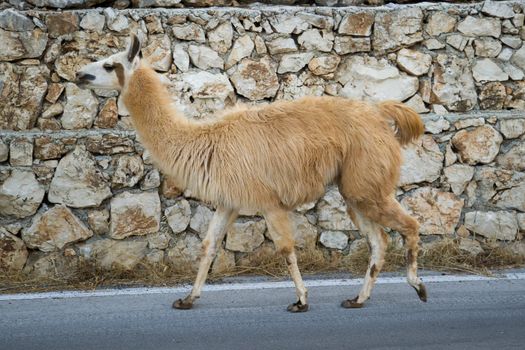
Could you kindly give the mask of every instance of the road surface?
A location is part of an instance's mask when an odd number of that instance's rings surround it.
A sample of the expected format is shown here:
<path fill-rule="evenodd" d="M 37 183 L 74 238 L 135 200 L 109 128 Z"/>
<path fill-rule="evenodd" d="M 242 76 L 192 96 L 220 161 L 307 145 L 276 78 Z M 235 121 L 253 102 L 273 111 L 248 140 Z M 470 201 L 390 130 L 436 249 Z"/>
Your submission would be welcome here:
<path fill-rule="evenodd" d="M 197 303 L 194 309 L 185 311 L 171 309 L 171 302 L 185 294 L 180 288 L 175 289 L 110 291 L 88 294 L 74 294 L 0 295 L 0 349 L 69 349 L 142 349 L 400 349 L 525 349 L 525 274 L 520 273 L 520 278 L 492 280 L 460 277 L 433 282 L 426 278 L 429 300 L 426 304 L 419 301 L 415 292 L 405 283 L 398 283 L 400 279 L 381 280 L 374 290 L 371 299 L 362 309 L 344 309 L 339 306 L 343 299 L 354 297 L 359 289 L 358 281 L 314 280 L 309 283 L 310 311 L 302 314 L 291 314 L 285 311 L 287 304 L 295 300 L 294 290 L 282 283 L 264 283 L 212 286 Z"/>

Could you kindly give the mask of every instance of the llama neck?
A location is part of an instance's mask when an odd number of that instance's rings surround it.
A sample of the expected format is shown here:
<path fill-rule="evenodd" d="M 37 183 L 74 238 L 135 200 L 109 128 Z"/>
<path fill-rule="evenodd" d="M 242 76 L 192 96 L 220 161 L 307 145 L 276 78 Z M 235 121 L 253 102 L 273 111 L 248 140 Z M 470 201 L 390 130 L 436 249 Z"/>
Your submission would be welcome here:
<path fill-rule="evenodd" d="M 188 188 L 194 192 L 201 192 L 200 185 L 196 186 L 193 179 L 198 178 L 204 180 L 208 175 L 195 165 L 204 163 L 207 155 L 204 150 L 209 142 L 201 138 L 198 124 L 189 120 L 173 107 L 169 94 L 166 88 L 161 82 L 157 74 L 151 68 L 142 66 L 138 68 L 131 76 L 123 93 L 123 100 L 129 112 L 141 142 L 151 154 L 157 166 L 165 173 L 173 177 L 179 187 L 183 189 Z"/>

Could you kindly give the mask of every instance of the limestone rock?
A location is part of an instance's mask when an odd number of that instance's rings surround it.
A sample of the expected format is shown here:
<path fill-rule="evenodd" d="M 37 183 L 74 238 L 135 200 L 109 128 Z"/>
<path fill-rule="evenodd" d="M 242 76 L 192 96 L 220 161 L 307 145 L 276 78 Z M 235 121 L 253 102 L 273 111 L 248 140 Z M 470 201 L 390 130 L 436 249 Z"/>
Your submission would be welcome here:
<path fill-rule="evenodd" d="M 225 74 L 217 74 L 201 71 L 199 72 L 189 72 L 182 75 L 183 82 L 188 85 L 191 95 L 195 98 L 201 98 L 205 99 L 210 98 L 217 98 L 223 100 L 234 91 L 232 86 L 228 78 Z"/>
<path fill-rule="evenodd" d="M 92 261 L 98 266 L 104 269 L 116 269 L 131 270 L 139 264 L 145 257 L 147 253 L 147 242 L 143 241 L 133 241 L 129 240 L 123 241 L 118 241 L 110 239 L 100 239 L 79 245 L 79 255 L 88 261 Z"/>
<path fill-rule="evenodd" d="M 103 154 L 108 155 L 113 154 L 134 152 L 133 141 L 128 137 L 124 136 L 120 136 L 113 134 L 103 134 L 105 135 L 90 136 L 86 137 L 85 140 L 86 149 L 90 152 L 97 154 Z"/>
<path fill-rule="evenodd" d="M 501 35 L 501 23 L 499 19 L 491 18 L 478 18 L 480 17 L 467 16 L 463 21 L 458 24 L 457 29 L 460 32 L 468 36 L 476 37 L 487 36 L 491 36 L 497 38 Z"/>
<path fill-rule="evenodd" d="M 118 33 L 123 33 L 128 31 L 129 27 L 129 21 L 127 17 L 122 14 L 118 14 L 118 12 L 112 8 L 105 8 L 104 13 L 106 17 L 107 27 L 111 30 Z"/>
<path fill-rule="evenodd" d="M 315 248 L 316 243 L 317 239 L 317 228 L 309 222 L 307 218 L 303 215 L 292 213 L 291 218 L 293 225 L 293 229 L 295 244 L 295 246 L 302 248 Z"/>
<path fill-rule="evenodd" d="M 446 43 L 453 47 L 454 48 L 459 51 L 464 51 L 466 47 L 469 42 L 468 38 L 462 35 L 458 34 L 453 34 L 446 37 Z"/>
<path fill-rule="evenodd" d="M 37 210 L 41 203 L 45 194 L 45 188 L 37 181 L 33 172 L 24 170 L 13 169 L 9 177 L 4 181 L 0 187 L 0 216 L 12 216 L 16 218 L 24 218 L 34 214 Z"/>
<path fill-rule="evenodd" d="M 140 180 L 143 176 L 144 168 L 141 157 L 137 155 L 124 155 L 119 157 L 117 163 L 115 172 L 112 178 L 112 186 L 115 188 L 132 187 L 136 185 Z"/>
<path fill-rule="evenodd" d="M 423 135 L 416 143 L 407 147 L 403 151 L 403 157 L 404 161 L 401 167 L 401 174 L 399 184 L 401 187 L 409 184 L 424 182 L 432 182 L 439 178 L 443 165 L 444 156 L 439 147 L 431 135 Z"/>
<path fill-rule="evenodd" d="M 342 55 L 350 53 L 363 52 L 369 52 L 371 49 L 371 42 L 369 37 L 361 37 L 339 36 L 335 37 L 334 49 L 337 54 Z"/>
<path fill-rule="evenodd" d="M 474 239 L 468 238 L 461 238 L 459 244 L 459 249 L 469 253 L 470 254 L 474 256 L 476 256 L 483 252 L 483 250 L 479 242 Z"/>
<path fill-rule="evenodd" d="M 36 248 L 42 251 L 47 252 L 56 250 L 60 250 L 67 244 L 84 240 L 92 236 L 93 232 L 86 227 L 65 205 L 57 205 L 41 215 L 34 216 L 30 227 L 22 232 L 22 238 L 29 248 Z"/>
<path fill-rule="evenodd" d="M 284 13 L 282 14 L 278 14 L 269 18 L 269 21 L 277 33 L 289 34 L 293 33 L 294 34 L 299 34 L 308 28 L 308 24 L 301 17 L 294 14 Z"/>
<path fill-rule="evenodd" d="M 176 203 L 176 204 L 165 209 L 164 214 L 172 231 L 176 234 L 184 231 L 188 226 L 190 222 L 191 218 L 191 210 L 190 205 L 188 201 L 183 199 Z"/>
<path fill-rule="evenodd" d="M 313 58 L 313 53 L 306 52 L 308 53 L 300 53 L 286 54 L 282 56 L 279 66 L 277 70 L 277 73 L 281 74 L 289 72 L 297 72 L 307 65 L 309 61 Z"/>
<path fill-rule="evenodd" d="M 486 164 L 492 162 L 499 152 L 499 147 L 503 140 L 502 136 L 490 125 L 482 125 L 470 131 L 466 130 L 461 130 L 454 135 L 452 139 L 452 144 L 458 151 L 461 162 L 473 165 L 480 163 Z"/>
<path fill-rule="evenodd" d="M 512 63 L 518 67 L 523 71 L 525 71 L 525 45 L 522 46 L 522 47 L 513 54 L 510 60 L 511 62 Z"/>
<path fill-rule="evenodd" d="M 211 268 L 212 273 L 219 274 L 230 272 L 235 268 L 235 254 L 222 248 L 219 248 Z"/>
<path fill-rule="evenodd" d="M 213 212 L 207 207 L 202 205 L 198 205 L 196 209 L 194 214 L 191 218 L 190 223 L 190 228 L 197 232 L 200 238 L 203 239 L 206 235 L 210 222 L 213 216 Z"/>
<path fill-rule="evenodd" d="M 374 101 L 380 101 L 389 99 L 401 101 L 410 97 L 417 92 L 419 85 L 418 79 L 399 72 L 397 68 L 391 65 L 384 59 L 377 60 L 375 57 L 363 56 L 351 56 L 343 61 L 335 77 L 344 87 L 341 92 L 343 96 L 356 99 L 366 99 Z"/>
<path fill-rule="evenodd" d="M 100 235 L 105 234 L 109 232 L 109 212 L 106 208 L 101 210 L 93 210 L 88 212 L 88 223 L 90 227 L 94 233 Z"/>
<path fill-rule="evenodd" d="M 486 37 L 487 38 L 482 38 L 474 40 L 474 44 L 475 50 L 476 55 L 482 57 L 497 57 L 502 50 L 502 46 L 500 41 L 494 38 Z"/>
<path fill-rule="evenodd" d="M 488 0 L 484 2 L 482 9 L 482 13 L 486 14 L 490 16 L 504 18 L 513 18 L 515 14 L 510 4 L 494 1 Z"/>
<path fill-rule="evenodd" d="M 317 50 L 323 52 L 329 52 L 332 50 L 334 38 L 333 34 L 330 32 L 320 31 L 316 29 L 309 29 L 302 33 L 298 38 L 298 42 L 303 49 L 310 50 Z"/>
<path fill-rule="evenodd" d="M 108 184 L 100 172 L 92 155 L 83 148 L 79 146 L 72 152 L 61 159 L 58 165 L 50 185 L 48 196 L 48 200 L 53 203 L 65 204 L 70 207 L 79 208 L 94 206 L 99 206 L 104 200 L 112 195 L 110 188 Z"/>
<path fill-rule="evenodd" d="M 343 34 L 357 36 L 370 36 L 372 31 L 372 27 L 374 23 L 374 14 L 367 12 L 362 12 L 360 13 L 351 13 L 344 16 L 339 25 L 338 33 Z"/>
<path fill-rule="evenodd" d="M 16 273 L 22 270 L 27 260 L 28 252 L 25 245 L 23 241 L 17 237 L 9 233 L 5 229 L 0 229 L 0 271 L 4 273 L 8 272 Z"/>
<path fill-rule="evenodd" d="M 373 41 L 374 50 L 379 52 L 390 51 L 401 46 L 409 46 L 423 40 L 422 31 L 423 13 L 421 9 L 416 7 L 411 7 L 395 11 L 377 12 L 374 30 Z"/>
<path fill-rule="evenodd" d="M 98 101 L 90 90 L 83 90 L 72 83 L 66 83 L 66 96 L 67 100 L 61 120 L 62 128 L 69 129 L 73 129 L 90 128 L 97 113 Z"/>
<path fill-rule="evenodd" d="M 9 156 L 9 148 L 0 138 L 0 162 L 3 162 L 7 160 Z"/>
<path fill-rule="evenodd" d="M 205 43 L 205 34 L 203 29 L 199 25 L 190 22 L 190 23 L 182 25 L 175 25 L 172 27 L 173 33 L 176 38 L 181 40 L 194 41 L 201 43 Z"/>
<path fill-rule="evenodd" d="M 232 44 L 233 34 L 233 29 L 230 22 L 227 21 L 219 25 L 214 29 L 207 32 L 209 43 L 211 48 L 221 54 L 225 54 L 230 48 Z"/>
<path fill-rule="evenodd" d="M 513 145 L 507 150 L 503 153 L 498 155 L 496 160 L 499 165 L 504 168 L 517 171 L 525 171 L 525 142 L 523 141 L 517 143 Z"/>
<path fill-rule="evenodd" d="M 28 31 L 32 30 L 35 26 L 32 20 L 23 14 L 16 11 L 12 9 L 7 9 L 0 12 L 0 28 L 10 31 L 14 31 L 19 32 Z"/>
<path fill-rule="evenodd" d="M 503 191 L 493 198 L 496 206 L 503 209 L 516 209 L 520 211 L 525 212 L 525 181 L 521 185 L 511 188 L 507 190 Z"/>
<path fill-rule="evenodd" d="M 438 134 L 445 130 L 447 130 L 450 128 L 450 124 L 448 120 L 447 120 L 441 116 L 438 116 L 438 118 L 433 120 L 425 120 L 425 130 L 433 134 Z"/>
<path fill-rule="evenodd" d="M 273 97 L 276 93 L 279 87 L 279 82 L 274 69 L 270 64 L 269 59 L 264 58 L 259 61 L 257 61 L 246 58 L 241 61 L 230 78 L 238 94 L 244 96 L 253 101 Z"/>
<path fill-rule="evenodd" d="M 72 150 L 76 141 L 75 139 L 54 139 L 50 137 L 45 136 L 41 137 L 35 138 L 35 145 L 34 152 L 35 158 L 42 160 L 59 159 L 65 154 L 69 151 Z"/>
<path fill-rule="evenodd" d="M 274 55 L 284 53 L 294 52 L 297 51 L 297 47 L 294 40 L 291 38 L 281 38 L 281 37 L 272 40 L 268 42 L 266 42 L 267 47 L 270 53 L 270 54 Z"/>
<path fill-rule="evenodd" d="M 69 81 L 74 82 L 76 72 L 81 69 L 84 65 L 88 64 L 92 61 L 81 55 L 76 52 L 70 52 L 59 56 L 55 61 L 55 70 L 58 75 L 63 78 Z"/>
<path fill-rule="evenodd" d="M 443 104 L 452 111 L 467 111 L 473 108 L 477 102 L 477 95 L 468 60 L 453 56 L 441 55 L 438 55 L 434 65 L 434 75 L 432 89 L 433 97 L 431 101 L 433 103 Z"/>
<path fill-rule="evenodd" d="M 325 247 L 330 248 L 342 250 L 348 246 L 348 239 L 347 235 L 340 231 L 323 231 L 320 236 L 320 241 Z"/>
<path fill-rule="evenodd" d="M 415 95 L 405 102 L 405 105 L 411 108 L 416 112 L 419 113 L 426 113 L 430 110 L 425 106 L 425 104 L 422 98 L 419 94 L 415 94 Z"/>
<path fill-rule="evenodd" d="M 33 128 L 38 116 L 41 111 L 41 106 L 48 86 L 47 81 L 49 77 L 49 69 L 45 66 L 35 66 L 23 67 L 8 63 L 0 63 L 0 129 L 15 130 L 25 130 Z M 0 49 L 0 57 L 2 50 Z"/>
<path fill-rule="evenodd" d="M 171 237 L 169 234 L 162 232 L 158 232 L 160 233 L 149 234 L 148 237 L 148 247 L 151 249 L 164 249 L 168 248 Z"/>
<path fill-rule="evenodd" d="M 505 81 L 509 78 L 508 74 L 503 71 L 499 66 L 490 59 L 486 58 L 487 59 L 478 60 L 473 68 L 473 76 L 476 81 Z"/>
<path fill-rule="evenodd" d="M 515 212 L 502 211 L 494 212 L 491 211 L 487 212 L 475 211 L 473 212 L 469 212 L 465 214 L 465 226 L 471 231 L 490 239 L 507 240 L 514 240 L 518 232 L 518 225 Z"/>
<path fill-rule="evenodd" d="M 31 166 L 33 162 L 33 144 L 32 140 L 24 138 L 18 138 L 10 141 L 10 165 L 14 167 L 17 166 Z"/>
<path fill-rule="evenodd" d="M 417 51 L 403 48 L 398 52 L 397 61 L 398 66 L 403 70 L 413 75 L 419 76 L 424 74 L 428 72 L 433 59 L 430 55 L 422 53 Z"/>
<path fill-rule="evenodd" d="M 250 56 L 252 52 L 255 47 L 254 43 L 248 35 L 244 35 L 237 39 L 228 57 L 226 64 L 227 69 L 231 67 L 243 59 Z"/>
<path fill-rule="evenodd" d="M 234 223 L 227 232 L 226 243 L 226 248 L 231 251 L 248 252 L 252 252 L 264 242 L 264 233 L 266 229 L 266 224 L 264 220 L 258 221 L 250 221 L 242 223 Z"/>
<path fill-rule="evenodd" d="M 192 63 L 198 68 L 203 70 L 207 70 L 211 68 L 224 68 L 224 62 L 222 58 L 213 50 L 205 46 L 190 45 L 188 48 L 188 53 Z"/>
<path fill-rule="evenodd" d="M 497 82 L 490 82 L 482 87 L 479 97 L 480 99 L 480 105 L 481 109 L 502 109 L 507 99 L 507 95 L 505 86 L 501 83 Z"/>
<path fill-rule="evenodd" d="M 49 34 L 51 38 L 56 38 L 62 35 L 72 33 L 78 30 L 79 22 L 78 15 L 73 12 L 59 12 L 55 13 L 52 13 L 46 16 L 46 21 L 47 29 Z"/>
<path fill-rule="evenodd" d="M 454 123 L 454 127 L 458 130 L 474 126 L 480 126 L 485 124 L 485 120 L 482 116 L 478 118 L 463 118 L 458 120 Z"/>
<path fill-rule="evenodd" d="M 142 53 L 144 57 L 154 70 L 161 72 L 166 72 L 170 69 L 172 62 L 171 41 L 167 35 L 153 35 L 149 37 L 148 45 L 142 49 Z"/>
<path fill-rule="evenodd" d="M 157 169 L 153 169 L 147 173 L 144 177 L 140 185 L 141 190 L 146 190 L 153 189 L 159 187 L 161 183 L 160 178 L 160 174 L 158 170 Z"/>
<path fill-rule="evenodd" d="M 60 103 L 57 103 L 52 105 L 43 112 L 41 116 L 44 119 L 50 119 L 55 117 L 58 116 L 63 113 L 64 108 L 63 107 Z"/>
<path fill-rule="evenodd" d="M 525 133 L 525 119 L 505 119 L 500 121 L 500 130 L 506 139 L 510 139 L 519 137 Z"/>
<path fill-rule="evenodd" d="M 178 44 L 174 46 L 173 53 L 173 61 L 176 66 L 179 70 L 183 72 L 187 72 L 189 68 L 189 63 L 190 61 L 188 53 L 186 52 L 185 45 Z"/>
<path fill-rule="evenodd" d="M 109 237 L 117 239 L 121 239 L 133 235 L 145 235 L 149 233 L 153 233 L 158 231 L 160 227 L 160 222 L 161 208 L 160 199 L 157 192 L 148 192 L 138 193 L 124 192 L 114 196 L 111 200 L 111 219 L 110 232 Z"/>
<path fill-rule="evenodd" d="M 167 250 L 167 260 L 176 268 L 182 265 L 185 269 L 188 263 L 190 268 L 191 268 L 195 271 L 197 270 L 199 261 L 202 254 L 202 244 L 198 237 L 194 235 L 190 234 L 186 234 L 178 239 L 173 247 Z"/>
<path fill-rule="evenodd" d="M 325 56 L 315 57 L 308 63 L 308 67 L 313 74 L 318 75 L 323 75 L 335 72 L 341 60 L 339 56 L 335 55 L 327 55 Z"/>
<path fill-rule="evenodd" d="M 40 7 L 58 8 L 61 9 L 67 8 L 87 6 L 91 6 L 99 4 L 105 0 L 28 0 L 29 3 L 35 6 Z"/>
<path fill-rule="evenodd" d="M 48 253 L 38 252 L 32 252 L 29 257 L 23 270 L 24 275 L 34 278 L 42 278 L 47 279 L 51 278 L 58 279 L 65 279 L 73 277 L 78 271 L 78 258 L 74 255 L 67 255 L 66 252 L 75 253 L 75 250 L 71 248 L 67 248 L 62 252 L 56 251 Z"/>
<path fill-rule="evenodd" d="M 80 27 L 86 30 L 88 30 L 98 32 L 102 32 L 104 28 L 105 22 L 105 16 L 99 13 L 95 12 L 87 12 L 83 17 L 81 21 L 80 22 Z"/>
<path fill-rule="evenodd" d="M 94 124 L 96 127 L 101 128 L 110 129 L 115 127 L 118 121 L 118 111 L 117 102 L 115 98 L 109 98 L 104 104 L 101 108 L 96 119 L 95 118 Z"/>
<path fill-rule="evenodd" d="M 452 235 L 459 221 L 464 202 L 463 199 L 458 198 L 454 194 L 446 192 L 442 192 L 437 189 L 429 187 L 423 187 L 417 189 L 404 198 L 401 203 L 407 210 L 421 225 L 420 230 L 420 234 L 427 235 Z"/>
<path fill-rule="evenodd" d="M 346 205 L 341 195 L 335 187 L 330 187 L 317 205 L 318 226 L 327 230 L 356 230 L 357 228 L 351 220 L 346 211 Z"/>
<path fill-rule="evenodd" d="M 435 11 L 429 18 L 428 23 L 425 28 L 428 34 L 432 36 L 438 36 L 443 33 L 448 33 L 453 31 L 456 23 L 456 19 L 445 12 L 439 11 Z"/>
<path fill-rule="evenodd" d="M 460 164 L 454 164 L 444 169 L 444 174 L 446 178 L 446 182 L 450 184 L 452 189 L 453 193 L 459 196 L 464 190 L 469 181 L 472 180 L 474 173 L 474 167 L 466 165 Z"/>
<path fill-rule="evenodd" d="M 39 29 L 28 31 L 17 32 L 0 29 L 0 61 L 12 61 L 27 58 L 37 58 L 41 56 L 45 49 L 48 41 L 48 34 L 43 32 Z"/>

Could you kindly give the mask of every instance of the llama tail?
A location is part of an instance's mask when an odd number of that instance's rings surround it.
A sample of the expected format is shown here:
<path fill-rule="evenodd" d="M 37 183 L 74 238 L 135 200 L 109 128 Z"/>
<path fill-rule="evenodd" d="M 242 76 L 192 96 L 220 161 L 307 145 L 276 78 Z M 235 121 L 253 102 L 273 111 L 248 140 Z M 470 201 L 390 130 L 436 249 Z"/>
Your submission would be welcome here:
<path fill-rule="evenodd" d="M 400 102 L 394 101 L 386 101 L 377 104 L 384 117 L 394 122 L 395 124 L 395 133 L 398 140 L 401 145 L 405 145 L 421 136 L 424 132 L 424 124 L 419 114 L 409 107 Z"/>

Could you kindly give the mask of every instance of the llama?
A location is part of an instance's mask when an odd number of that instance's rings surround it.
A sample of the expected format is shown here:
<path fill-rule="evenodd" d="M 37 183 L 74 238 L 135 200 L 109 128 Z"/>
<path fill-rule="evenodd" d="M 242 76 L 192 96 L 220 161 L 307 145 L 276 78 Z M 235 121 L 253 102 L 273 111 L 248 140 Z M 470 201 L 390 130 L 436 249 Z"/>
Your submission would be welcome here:
<path fill-rule="evenodd" d="M 395 198 L 395 190 L 399 178 L 402 146 L 423 134 L 424 126 L 419 115 L 401 103 L 390 101 L 377 104 L 334 97 L 307 97 L 294 101 L 278 101 L 265 106 L 239 107 L 225 111 L 217 120 L 202 122 L 189 120 L 174 108 L 169 95 L 158 74 L 141 60 L 139 39 L 133 35 L 128 50 L 87 65 L 77 72 L 77 84 L 83 88 L 119 89 L 125 106 L 129 111 L 140 140 L 162 172 L 174 179 L 181 189 L 189 189 L 195 197 L 213 205 L 216 209 L 202 244 L 202 255 L 194 285 L 189 295 L 174 302 L 173 308 L 190 309 L 199 297 L 218 246 L 241 209 L 255 210 L 263 214 L 277 252 L 283 256 L 296 289 L 297 301 L 287 307 L 290 312 L 308 311 L 307 294 L 298 266 L 294 246 L 293 231 L 289 213 L 299 205 L 319 199 L 329 184 L 336 184 L 347 205 L 349 215 L 363 235 L 367 236 L 372 251 L 363 286 L 357 297 L 341 302 L 344 308 L 360 308 L 368 298 L 384 262 L 387 239 L 383 227 L 389 227 L 401 233 L 407 249 L 407 279 L 422 301 L 426 301 L 426 289 L 417 275 L 418 235 L 419 223 L 406 213 Z"/>

